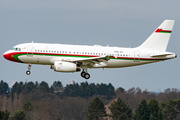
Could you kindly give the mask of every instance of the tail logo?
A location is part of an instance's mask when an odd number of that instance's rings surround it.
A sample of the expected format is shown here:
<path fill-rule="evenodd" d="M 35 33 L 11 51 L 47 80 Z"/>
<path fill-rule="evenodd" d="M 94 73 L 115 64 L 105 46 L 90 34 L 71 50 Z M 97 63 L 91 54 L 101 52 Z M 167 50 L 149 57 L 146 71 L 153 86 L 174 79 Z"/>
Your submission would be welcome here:
<path fill-rule="evenodd" d="M 158 29 L 154 32 L 159 33 L 171 33 L 173 31 L 169 30 Z"/>

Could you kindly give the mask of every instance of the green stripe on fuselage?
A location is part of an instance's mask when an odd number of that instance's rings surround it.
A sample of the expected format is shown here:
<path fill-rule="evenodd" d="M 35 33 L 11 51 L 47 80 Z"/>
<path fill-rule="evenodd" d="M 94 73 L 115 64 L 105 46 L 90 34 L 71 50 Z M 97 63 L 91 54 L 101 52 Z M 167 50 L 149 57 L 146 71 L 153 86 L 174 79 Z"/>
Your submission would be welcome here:
<path fill-rule="evenodd" d="M 51 54 L 53 55 L 49 54 L 27 54 L 30 55 L 34 55 L 39 56 L 37 55 L 42 56 L 50 56 L 63 57 L 70 57 L 83 58 L 94 58 L 91 56 L 83 56 L 69 55 L 57 55 Z M 158 61 L 160 60 L 152 59 L 154 60 L 150 59 L 143 59 L 139 58 L 141 59 L 134 58 L 136 59 L 132 58 L 111 58 L 109 59 L 118 60 L 133 60 L 146 61 Z M 22 62 L 18 57 L 24 55 L 28 55 L 24 53 L 25 54 L 20 54 L 14 55 L 14 57 L 17 61 Z"/>

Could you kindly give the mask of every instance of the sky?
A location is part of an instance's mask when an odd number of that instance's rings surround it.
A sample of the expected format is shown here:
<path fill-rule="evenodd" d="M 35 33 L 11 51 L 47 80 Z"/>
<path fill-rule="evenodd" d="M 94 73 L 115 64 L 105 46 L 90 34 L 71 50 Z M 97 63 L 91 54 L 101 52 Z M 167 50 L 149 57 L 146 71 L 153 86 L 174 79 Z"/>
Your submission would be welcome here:
<path fill-rule="evenodd" d="M 180 89 L 180 63 L 178 57 L 167 61 L 132 67 L 109 69 L 90 69 L 88 70 L 91 76 L 90 80 L 86 80 L 80 76 L 80 72 L 68 73 L 54 72 L 49 66 L 41 65 L 32 65 L 31 71 L 31 75 L 27 76 L 26 74 L 27 68 L 27 64 L 16 63 L 7 60 L 3 58 L 3 53 L 17 45 L 23 43 L 28 43 L 33 41 L 37 43 L 58 43 L 63 44 L 96 45 L 126 47 L 136 47 L 143 43 L 156 28 L 166 19 L 171 19 L 175 20 L 175 23 L 167 49 L 167 51 L 175 53 L 179 55 L 180 51 L 179 48 L 180 42 L 179 38 L 180 26 L 180 17 L 179 13 L 180 9 L 179 5 L 180 1 L 176 0 L 166 1 L 168 0 L 156 0 L 148 1 L 138 0 L 134 1 L 130 0 L 65 0 L 33 0 L 29 1 L 25 0 L 1 0 L 0 3 L 0 61 L 0 79 L 6 82 L 11 86 L 13 83 L 23 81 L 23 82 L 28 81 L 38 82 L 45 81 L 50 85 L 55 81 L 61 81 L 63 85 L 70 84 L 70 81 L 74 80 L 79 84 L 86 81 L 89 83 L 103 83 L 107 84 L 111 83 L 116 88 L 121 87 L 127 90 L 133 87 L 138 87 L 144 90 L 162 92 L 168 88 L 175 88 Z"/>

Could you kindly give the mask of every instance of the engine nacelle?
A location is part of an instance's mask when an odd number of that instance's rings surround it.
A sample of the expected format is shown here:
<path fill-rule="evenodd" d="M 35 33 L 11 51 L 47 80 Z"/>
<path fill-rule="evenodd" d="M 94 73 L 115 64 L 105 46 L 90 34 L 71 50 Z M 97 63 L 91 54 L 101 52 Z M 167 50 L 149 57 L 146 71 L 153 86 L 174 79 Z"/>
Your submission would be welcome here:
<path fill-rule="evenodd" d="M 54 71 L 59 72 L 74 72 L 81 71 L 80 65 L 79 67 L 76 63 L 66 62 L 60 61 L 56 61 L 55 60 L 54 65 L 51 65 L 51 69 L 54 69 Z"/>

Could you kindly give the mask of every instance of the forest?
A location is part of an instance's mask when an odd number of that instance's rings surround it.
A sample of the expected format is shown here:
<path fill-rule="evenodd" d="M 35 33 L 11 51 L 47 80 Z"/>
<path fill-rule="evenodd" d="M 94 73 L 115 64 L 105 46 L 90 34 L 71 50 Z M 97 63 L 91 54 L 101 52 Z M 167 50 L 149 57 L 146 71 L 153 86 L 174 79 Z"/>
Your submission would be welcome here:
<path fill-rule="evenodd" d="M 1 80 L 0 83 L 0 120 L 180 120 L 180 90 L 176 88 L 166 88 L 163 92 L 157 93 L 148 92 L 147 90 L 142 91 L 140 88 L 131 88 L 128 90 L 126 90 L 122 87 L 115 89 L 110 82 L 108 85 L 103 83 L 99 84 L 89 83 L 87 82 L 68 84 L 64 87 L 61 81 L 54 81 L 50 87 L 44 80 L 40 83 L 36 82 L 15 82 L 11 89 L 5 81 Z"/>

